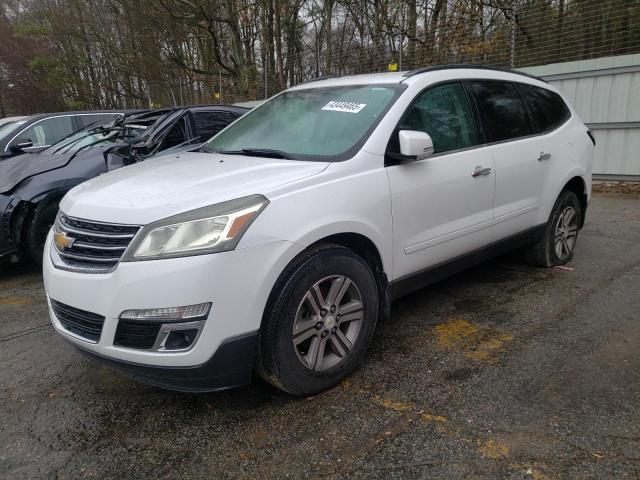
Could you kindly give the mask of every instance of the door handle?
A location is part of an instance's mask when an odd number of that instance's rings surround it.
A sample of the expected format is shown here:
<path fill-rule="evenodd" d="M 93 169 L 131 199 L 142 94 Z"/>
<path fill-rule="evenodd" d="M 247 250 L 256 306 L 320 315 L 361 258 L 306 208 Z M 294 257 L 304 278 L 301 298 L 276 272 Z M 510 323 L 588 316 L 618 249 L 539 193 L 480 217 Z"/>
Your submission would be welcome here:
<path fill-rule="evenodd" d="M 484 168 L 481 166 L 476 166 L 474 171 L 470 175 L 475 178 L 477 177 L 490 175 L 492 173 L 492 169 L 490 168 Z"/>
<path fill-rule="evenodd" d="M 538 161 L 545 161 L 550 159 L 552 154 L 544 152 L 540 152 L 537 157 Z"/>

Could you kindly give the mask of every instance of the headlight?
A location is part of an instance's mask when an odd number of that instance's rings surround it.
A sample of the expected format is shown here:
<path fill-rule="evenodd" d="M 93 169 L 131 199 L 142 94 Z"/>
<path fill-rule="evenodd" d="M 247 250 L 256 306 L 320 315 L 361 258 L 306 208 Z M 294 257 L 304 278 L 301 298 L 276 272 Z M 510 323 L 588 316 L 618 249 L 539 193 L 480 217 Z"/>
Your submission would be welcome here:
<path fill-rule="evenodd" d="M 130 261 L 156 259 L 206 254 L 231 250 L 235 248 L 251 223 L 268 204 L 268 200 L 260 195 L 253 195 L 177 215 L 145 226 L 136 236 L 121 261 Z"/>

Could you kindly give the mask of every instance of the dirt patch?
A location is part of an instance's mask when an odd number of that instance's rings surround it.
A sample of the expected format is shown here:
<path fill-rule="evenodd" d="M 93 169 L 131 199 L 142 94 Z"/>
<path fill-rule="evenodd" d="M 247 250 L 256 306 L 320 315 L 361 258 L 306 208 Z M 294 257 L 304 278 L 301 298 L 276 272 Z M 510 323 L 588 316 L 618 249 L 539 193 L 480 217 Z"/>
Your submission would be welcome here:
<path fill-rule="evenodd" d="M 599 182 L 594 182 L 592 186 L 592 191 L 595 193 L 608 193 L 625 194 L 640 195 L 640 182 L 618 181 L 619 182 L 609 181 L 603 181 Z"/>
<path fill-rule="evenodd" d="M 452 350 L 458 350 L 462 351 L 465 357 L 475 360 L 492 362 L 496 354 L 504 350 L 507 343 L 511 342 L 515 338 L 511 334 L 503 332 L 491 327 L 483 325 L 476 325 L 464 319 L 453 319 L 435 327 L 436 339 L 437 346 L 443 349 Z"/>
<path fill-rule="evenodd" d="M 30 305 L 34 304 L 34 300 L 30 298 L 22 297 L 17 297 L 14 296 L 10 297 L 4 297 L 0 298 L 0 305 L 6 305 L 19 306 Z"/>

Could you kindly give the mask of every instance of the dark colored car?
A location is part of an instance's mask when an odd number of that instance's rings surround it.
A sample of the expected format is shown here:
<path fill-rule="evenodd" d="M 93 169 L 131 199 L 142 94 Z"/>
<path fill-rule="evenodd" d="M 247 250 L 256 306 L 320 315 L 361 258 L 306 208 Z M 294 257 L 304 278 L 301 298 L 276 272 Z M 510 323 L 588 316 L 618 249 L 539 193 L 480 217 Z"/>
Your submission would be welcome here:
<path fill-rule="evenodd" d="M 124 111 L 87 111 L 83 112 L 68 112 L 33 115 L 13 124 L 8 128 L 3 129 L 0 138 L 0 161 L 24 153 L 35 153 L 43 150 L 71 134 L 91 124 L 103 124 L 111 121 L 123 115 Z"/>
<path fill-rule="evenodd" d="M 144 160 L 158 154 L 167 154 L 196 149 L 204 142 L 246 112 L 246 108 L 213 105 L 130 112 L 105 125 L 89 126 L 69 136 L 39 153 L 18 156 L 0 162 L 0 258 L 7 257 L 17 258 L 23 255 L 36 263 L 40 263 L 45 239 L 57 213 L 59 202 L 68 190 L 85 181 L 112 170 Z"/>

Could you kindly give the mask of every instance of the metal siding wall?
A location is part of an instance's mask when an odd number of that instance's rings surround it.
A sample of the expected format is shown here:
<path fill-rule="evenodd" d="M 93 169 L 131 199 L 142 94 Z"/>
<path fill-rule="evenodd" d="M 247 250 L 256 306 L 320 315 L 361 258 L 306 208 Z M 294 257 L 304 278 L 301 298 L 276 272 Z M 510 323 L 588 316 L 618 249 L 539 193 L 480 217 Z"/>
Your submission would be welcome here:
<path fill-rule="evenodd" d="M 640 176 L 640 158 L 638 152 L 640 152 L 640 130 L 636 129 L 604 129 L 593 131 L 597 142 L 594 160 L 594 175 L 600 174 L 605 175 L 629 175 Z"/>

